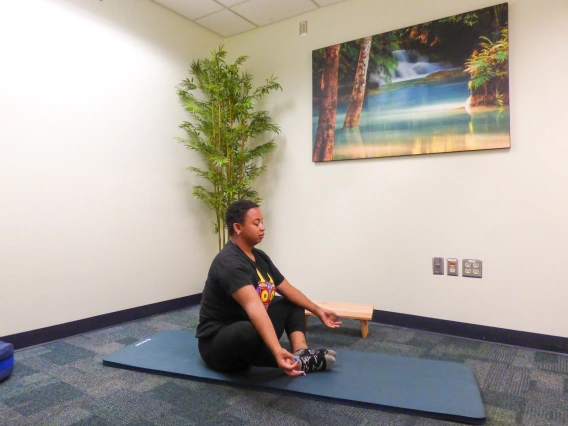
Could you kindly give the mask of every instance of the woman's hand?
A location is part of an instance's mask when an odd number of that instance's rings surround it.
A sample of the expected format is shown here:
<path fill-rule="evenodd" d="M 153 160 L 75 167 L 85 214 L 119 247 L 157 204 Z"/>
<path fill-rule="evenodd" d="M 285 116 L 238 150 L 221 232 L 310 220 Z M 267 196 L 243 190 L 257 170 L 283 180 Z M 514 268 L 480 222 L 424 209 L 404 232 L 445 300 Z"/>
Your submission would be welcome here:
<path fill-rule="evenodd" d="M 317 313 L 317 315 L 320 319 L 323 324 L 330 328 L 337 328 L 343 323 L 337 320 L 339 320 L 339 316 L 337 314 L 330 310 L 324 308 L 320 308 Z"/>
<path fill-rule="evenodd" d="M 277 363 L 280 369 L 282 369 L 287 375 L 292 376 L 298 376 L 305 375 L 305 371 L 299 370 L 299 362 L 294 360 L 294 355 L 289 352 L 283 348 L 279 348 L 274 354 Z"/>

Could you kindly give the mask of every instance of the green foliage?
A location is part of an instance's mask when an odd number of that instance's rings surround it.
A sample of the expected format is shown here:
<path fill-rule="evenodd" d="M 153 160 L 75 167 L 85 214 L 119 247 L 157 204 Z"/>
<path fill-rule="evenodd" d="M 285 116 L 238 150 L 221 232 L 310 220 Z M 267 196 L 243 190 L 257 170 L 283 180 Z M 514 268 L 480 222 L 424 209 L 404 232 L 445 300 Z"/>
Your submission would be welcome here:
<path fill-rule="evenodd" d="M 474 12 L 469 12 L 471 13 L 466 13 L 458 15 L 450 16 L 450 17 L 439 20 L 440 23 L 454 23 L 458 24 L 462 23 L 470 27 L 474 26 L 479 22 L 479 18 L 478 14 Z"/>
<path fill-rule="evenodd" d="M 392 53 L 400 48 L 400 41 L 402 34 L 398 31 L 392 31 L 387 33 L 379 34 L 373 37 L 373 41 L 371 47 L 369 66 L 369 73 L 376 73 L 382 75 L 385 79 L 387 86 L 391 86 L 391 81 L 390 72 L 394 71 L 398 66 L 398 62 Z"/>
<path fill-rule="evenodd" d="M 470 48 L 477 44 L 480 36 L 486 36 L 493 40 L 499 39 L 502 28 L 507 27 L 508 17 L 508 9 L 507 2 L 499 5 L 488 7 L 474 11 L 456 15 L 445 18 L 416 25 L 404 29 L 405 36 L 402 43 L 403 48 L 407 50 L 413 50 L 426 55 L 433 60 L 437 61 L 442 58 L 454 67 L 462 66 L 469 56 Z"/>
<path fill-rule="evenodd" d="M 213 231 L 218 234 L 219 251 L 226 242 L 225 214 L 228 206 L 238 199 L 248 199 L 260 202 L 259 194 L 251 188 L 253 181 L 265 170 L 260 161 L 276 146 L 273 140 L 253 146 L 254 139 L 268 132 L 279 134 L 280 129 L 272 120 L 267 111 L 257 111 L 257 105 L 260 99 L 271 91 L 282 89 L 273 75 L 262 86 L 252 89 L 252 75 L 240 69 L 248 57 L 242 55 L 232 64 L 225 61 L 227 53 L 221 45 L 218 50 L 211 52 L 211 56 L 203 61 L 199 60 L 192 62 L 190 72 L 192 78 L 184 79 L 177 87 L 177 93 L 193 120 L 184 122 L 179 126 L 187 132 L 188 137 L 177 139 L 186 147 L 201 154 L 205 168 L 191 167 L 187 168 L 208 183 L 207 187 L 198 184 L 193 187 L 193 195 L 204 202 L 215 212 L 216 220 L 213 224 Z M 200 91 L 200 96 L 195 96 L 194 91 Z"/>
<path fill-rule="evenodd" d="M 396 31 L 375 35 L 373 35 L 369 57 L 367 77 L 375 73 L 383 75 L 388 86 L 391 84 L 390 73 L 397 68 L 398 62 L 393 55 L 393 51 L 400 49 L 400 41 L 402 34 Z M 349 94 L 351 91 L 352 83 L 354 82 L 357 65 L 360 52 L 362 39 L 358 39 L 340 44 L 340 59 L 338 69 L 338 80 L 340 84 L 343 83 L 349 85 Z M 313 50 L 312 58 L 313 95 L 317 98 L 320 94 L 321 78 L 325 62 L 324 57 L 325 48 Z"/>
<path fill-rule="evenodd" d="M 485 100 L 491 94 L 494 99 L 496 104 L 502 108 L 504 104 L 504 98 L 500 90 L 502 85 L 508 77 L 508 31 L 505 27 L 501 32 L 501 39 L 495 42 L 484 36 L 480 37 L 483 41 L 479 44 L 479 50 L 474 51 L 470 58 L 465 63 L 466 66 L 465 71 L 471 75 L 468 85 L 473 94 L 480 89 L 483 91 Z"/>

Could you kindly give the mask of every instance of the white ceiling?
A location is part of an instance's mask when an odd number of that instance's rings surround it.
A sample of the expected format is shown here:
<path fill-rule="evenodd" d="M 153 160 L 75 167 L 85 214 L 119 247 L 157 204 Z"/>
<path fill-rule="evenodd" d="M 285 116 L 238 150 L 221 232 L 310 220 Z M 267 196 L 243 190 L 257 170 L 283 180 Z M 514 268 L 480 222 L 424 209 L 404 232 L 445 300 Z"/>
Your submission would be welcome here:
<path fill-rule="evenodd" d="M 227 37 L 253 29 L 264 26 L 323 7 L 346 0 L 153 0 L 156 2 L 176 12 L 199 25 L 204 27 L 222 36 Z"/>

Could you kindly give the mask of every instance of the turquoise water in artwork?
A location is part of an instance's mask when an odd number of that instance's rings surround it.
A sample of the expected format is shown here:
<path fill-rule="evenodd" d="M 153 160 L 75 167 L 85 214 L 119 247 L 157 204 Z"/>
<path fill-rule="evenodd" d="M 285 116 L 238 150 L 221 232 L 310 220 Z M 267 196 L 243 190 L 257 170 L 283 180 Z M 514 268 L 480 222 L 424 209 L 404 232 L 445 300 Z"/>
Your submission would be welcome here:
<path fill-rule="evenodd" d="M 350 129 L 342 129 L 348 105 L 348 100 L 338 103 L 334 146 L 334 160 L 343 159 L 390 156 L 503 148 L 510 147 L 509 132 L 509 108 L 477 107 L 470 108 L 467 102 L 470 95 L 467 77 L 425 82 L 421 79 L 396 84 L 389 90 L 367 95 L 361 113 L 359 127 Z M 313 137 L 315 141 L 319 111 L 316 110 L 313 122 Z"/>

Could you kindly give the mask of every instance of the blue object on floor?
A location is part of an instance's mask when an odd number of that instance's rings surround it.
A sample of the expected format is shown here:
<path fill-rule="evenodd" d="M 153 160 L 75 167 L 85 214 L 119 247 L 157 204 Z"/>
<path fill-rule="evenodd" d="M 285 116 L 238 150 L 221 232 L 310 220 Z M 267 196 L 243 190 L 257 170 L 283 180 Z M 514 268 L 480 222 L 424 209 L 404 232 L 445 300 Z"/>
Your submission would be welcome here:
<path fill-rule="evenodd" d="M 0 382 L 6 379 L 12 374 L 14 366 L 14 349 L 13 344 L 0 341 Z"/>
<path fill-rule="evenodd" d="M 370 405 L 380 409 L 472 424 L 484 424 L 486 416 L 476 379 L 468 366 L 459 363 L 343 350 L 336 350 L 338 359 L 330 371 L 310 373 L 305 377 L 288 377 L 280 369 L 255 367 L 239 374 L 227 374 L 215 372 L 206 366 L 199 355 L 197 340 L 192 332 L 181 330 L 169 330 L 159 332 L 103 358 L 103 365 L 147 371 L 158 374 L 182 376 L 192 379 L 219 382 L 236 386 L 267 388 L 272 390 L 299 394 L 341 402 Z"/>

